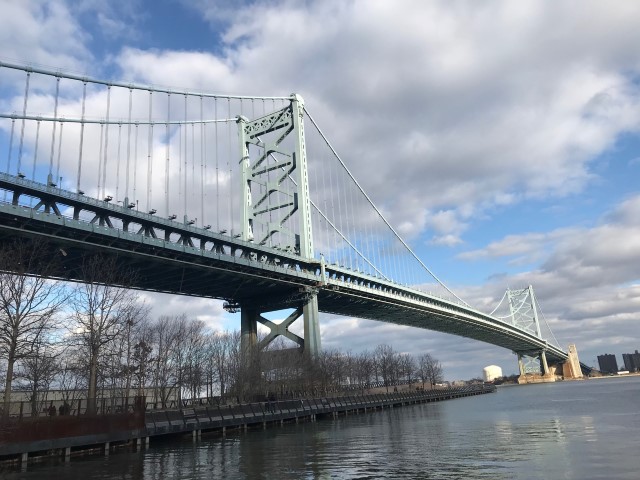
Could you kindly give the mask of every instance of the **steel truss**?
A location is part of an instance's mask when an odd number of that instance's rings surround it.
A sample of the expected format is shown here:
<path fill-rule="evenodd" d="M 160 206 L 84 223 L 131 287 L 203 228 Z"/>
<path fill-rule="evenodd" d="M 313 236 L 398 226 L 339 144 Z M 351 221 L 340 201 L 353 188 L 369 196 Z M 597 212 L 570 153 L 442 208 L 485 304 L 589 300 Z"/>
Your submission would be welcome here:
<path fill-rule="evenodd" d="M 307 260 L 312 260 L 314 255 L 303 117 L 304 105 L 302 98 L 293 94 L 289 106 L 251 121 L 243 116 L 238 117 L 238 130 L 240 147 L 242 210 L 241 240 L 277 247 L 286 252 L 292 252 Z M 241 329 L 244 348 L 256 346 L 257 338 L 257 321 L 270 328 L 270 334 L 258 346 L 264 347 L 278 336 L 284 336 L 298 343 L 307 355 L 315 357 L 321 350 L 317 294 L 311 293 L 302 304 L 290 305 L 298 315 L 288 317 L 280 326 L 265 319 L 252 304 L 241 304 Z M 304 340 L 287 331 L 288 326 L 301 316 L 304 322 Z M 260 230 L 261 236 L 255 237 Z"/>
<path fill-rule="evenodd" d="M 507 295 L 511 317 L 511 321 L 514 326 L 522 330 L 531 333 L 542 340 L 539 320 L 533 288 L 530 284 L 527 288 L 515 290 L 507 289 Z M 547 365 L 545 348 L 539 350 L 526 352 L 522 351 L 517 352 L 520 371 L 521 375 L 530 374 L 548 374 L 549 370 Z"/>

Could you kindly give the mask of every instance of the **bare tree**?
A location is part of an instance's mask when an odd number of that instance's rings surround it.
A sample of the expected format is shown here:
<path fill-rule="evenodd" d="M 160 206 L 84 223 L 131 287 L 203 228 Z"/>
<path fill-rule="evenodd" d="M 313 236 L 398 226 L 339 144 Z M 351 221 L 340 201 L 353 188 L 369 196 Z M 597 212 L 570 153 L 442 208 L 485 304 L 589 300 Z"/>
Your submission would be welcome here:
<path fill-rule="evenodd" d="M 87 385 L 87 364 L 85 356 L 81 350 L 76 345 L 71 345 L 63 351 L 58 359 L 59 363 L 59 368 L 56 380 L 61 392 L 64 402 L 73 407 L 79 399 L 83 396 L 81 392 L 86 391 Z"/>
<path fill-rule="evenodd" d="M 203 367 L 206 358 L 205 343 L 205 325 L 203 321 L 199 320 L 191 320 L 186 326 L 185 336 L 183 350 L 187 354 L 183 365 L 183 377 L 182 389 L 188 394 L 190 398 L 198 398 L 205 380 Z"/>
<path fill-rule="evenodd" d="M 91 413 L 95 411 L 99 367 L 102 352 L 125 331 L 127 319 L 131 317 L 131 312 L 137 309 L 137 295 L 123 287 L 130 284 L 132 280 L 132 273 L 120 270 L 112 257 L 92 256 L 85 258 L 82 267 L 83 283 L 78 286 L 73 302 L 74 306 L 75 327 L 73 333 L 87 357 L 89 371 L 87 412 Z"/>
<path fill-rule="evenodd" d="M 148 317 L 149 311 L 149 307 L 142 302 L 137 302 L 132 304 L 132 308 L 126 310 L 122 334 L 118 340 L 118 372 L 123 384 L 124 397 L 128 400 L 130 393 L 133 379 L 136 372 L 137 365 L 134 364 L 134 350 L 137 343 L 139 333 Z"/>
<path fill-rule="evenodd" d="M 34 412 L 41 410 L 42 404 L 47 401 L 46 394 L 59 371 L 58 358 L 60 355 L 60 351 L 56 351 L 47 341 L 43 342 L 37 342 L 34 346 L 32 354 L 21 360 L 18 371 L 17 378 L 20 383 L 28 393 L 28 398 L 31 405 L 31 411 Z"/>
<path fill-rule="evenodd" d="M 418 375 L 422 383 L 423 388 L 428 381 L 432 389 L 437 383 L 443 382 L 443 371 L 440 362 L 427 353 L 425 353 L 419 357 L 418 364 Z"/>
<path fill-rule="evenodd" d="M 162 316 L 152 325 L 153 339 L 153 372 L 154 402 L 160 402 L 163 408 L 165 408 L 168 400 L 175 387 L 175 369 L 171 361 L 171 353 L 175 347 L 174 345 L 178 336 L 176 317 Z"/>
<path fill-rule="evenodd" d="M 371 381 L 375 371 L 375 363 L 372 353 L 365 351 L 357 355 L 355 359 L 354 370 L 354 374 L 356 381 L 361 387 L 363 393 L 365 389 Z"/>
<path fill-rule="evenodd" d="M 397 356 L 393 349 L 390 345 L 380 344 L 375 348 L 374 355 L 378 370 L 384 384 L 388 393 L 389 387 L 394 381 L 397 371 Z"/>
<path fill-rule="evenodd" d="M 67 298 L 62 284 L 54 280 L 47 280 L 46 276 L 53 271 L 54 263 L 51 259 L 45 256 L 44 249 L 37 243 L 16 242 L 0 249 L 0 354 L 6 359 L 6 373 L 4 385 L 4 412 L 8 412 L 16 362 L 32 355 L 36 346 L 42 341 L 44 332 L 53 327 L 54 318 Z M 31 276 L 36 272 L 40 276 Z"/>
<path fill-rule="evenodd" d="M 143 395 L 144 390 L 147 385 L 147 380 L 149 376 L 153 360 L 153 331 L 149 322 L 145 319 L 141 324 L 137 332 L 135 345 L 133 345 L 132 364 L 132 369 L 134 373 L 135 385 L 137 389 L 137 396 Z"/>
<path fill-rule="evenodd" d="M 414 374 L 416 370 L 416 366 L 413 357 L 409 354 L 401 354 L 398 358 L 398 363 L 400 374 L 399 376 L 409 385 L 413 383 Z"/>

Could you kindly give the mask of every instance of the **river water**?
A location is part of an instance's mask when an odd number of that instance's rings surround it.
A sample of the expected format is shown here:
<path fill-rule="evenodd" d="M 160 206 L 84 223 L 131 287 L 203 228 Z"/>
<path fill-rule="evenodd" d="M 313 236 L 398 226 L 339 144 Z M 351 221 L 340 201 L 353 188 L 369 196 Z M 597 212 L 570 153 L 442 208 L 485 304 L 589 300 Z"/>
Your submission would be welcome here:
<path fill-rule="evenodd" d="M 0 471 L 0 477 L 8 479 L 149 479 L 278 479 L 527 479 L 640 479 L 640 376 L 548 384 L 499 387 L 496 393 L 430 404 L 418 405 L 318 421 L 314 423 L 289 424 L 220 437 L 204 437 L 199 443 L 188 440 L 152 441 L 150 449 L 140 452 L 119 451 L 106 458 L 97 455 L 73 458 L 70 463 L 29 464 L 27 471 Z"/>

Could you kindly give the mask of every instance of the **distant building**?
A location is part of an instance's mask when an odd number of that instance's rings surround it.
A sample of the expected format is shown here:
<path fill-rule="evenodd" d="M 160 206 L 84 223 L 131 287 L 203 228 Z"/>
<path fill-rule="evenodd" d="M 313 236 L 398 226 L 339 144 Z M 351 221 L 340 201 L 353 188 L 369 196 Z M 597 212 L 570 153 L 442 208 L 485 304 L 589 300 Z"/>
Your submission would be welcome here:
<path fill-rule="evenodd" d="M 597 356 L 599 368 L 602 373 L 617 373 L 618 369 L 617 361 L 616 360 L 615 355 L 611 354 L 605 354 Z"/>
<path fill-rule="evenodd" d="M 631 372 L 635 372 L 640 371 L 640 353 L 635 349 L 635 353 L 627 354 L 622 354 L 623 361 L 625 366 L 625 369 Z"/>
<path fill-rule="evenodd" d="M 494 380 L 503 376 L 502 369 L 498 366 L 494 365 L 490 365 L 483 369 L 483 378 L 485 382 L 490 382 Z"/>

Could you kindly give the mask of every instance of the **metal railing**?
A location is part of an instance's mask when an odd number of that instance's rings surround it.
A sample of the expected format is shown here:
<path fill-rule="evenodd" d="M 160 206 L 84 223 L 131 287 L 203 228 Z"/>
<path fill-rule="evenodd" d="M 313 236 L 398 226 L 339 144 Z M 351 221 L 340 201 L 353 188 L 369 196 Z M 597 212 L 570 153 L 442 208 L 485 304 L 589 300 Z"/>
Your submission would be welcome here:
<path fill-rule="evenodd" d="M 20 419 L 27 418 L 65 416 L 76 416 L 89 414 L 98 415 L 120 414 L 125 413 L 132 413 L 143 408 L 146 403 L 144 397 L 139 397 L 132 396 L 128 397 L 108 397 L 92 399 L 83 398 L 79 398 L 64 400 L 60 399 L 54 400 L 42 400 L 35 402 L 29 401 L 9 402 L 6 412 L 0 403 L 0 418 L 5 417 L 18 418 Z"/>

